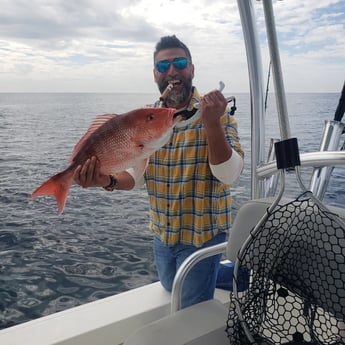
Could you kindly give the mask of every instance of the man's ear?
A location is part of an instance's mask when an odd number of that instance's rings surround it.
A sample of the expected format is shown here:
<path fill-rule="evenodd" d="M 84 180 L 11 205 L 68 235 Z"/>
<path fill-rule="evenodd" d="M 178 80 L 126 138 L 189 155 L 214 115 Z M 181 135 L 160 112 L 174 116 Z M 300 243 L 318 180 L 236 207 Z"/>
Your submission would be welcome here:
<path fill-rule="evenodd" d="M 157 77 L 157 73 L 154 67 L 153 72 L 154 80 L 157 84 L 157 78 L 156 75 Z"/>
<path fill-rule="evenodd" d="M 192 80 L 194 77 L 194 64 L 191 64 L 191 70 Z"/>

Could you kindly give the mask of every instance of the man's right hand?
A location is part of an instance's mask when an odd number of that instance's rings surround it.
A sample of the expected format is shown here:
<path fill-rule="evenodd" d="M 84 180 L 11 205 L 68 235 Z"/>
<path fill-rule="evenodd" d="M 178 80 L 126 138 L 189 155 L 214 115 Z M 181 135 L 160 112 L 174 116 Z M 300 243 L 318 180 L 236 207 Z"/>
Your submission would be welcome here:
<path fill-rule="evenodd" d="M 108 186 L 110 182 L 110 178 L 109 175 L 105 175 L 101 173 L 100 168 L 100 163 L 94 155 L 91 159 L 87 159 L 83 165 L 80 165 L 75 169 L 73 177 L 75 182 L 84 188 L 93 187 L 101 187 Z"/>

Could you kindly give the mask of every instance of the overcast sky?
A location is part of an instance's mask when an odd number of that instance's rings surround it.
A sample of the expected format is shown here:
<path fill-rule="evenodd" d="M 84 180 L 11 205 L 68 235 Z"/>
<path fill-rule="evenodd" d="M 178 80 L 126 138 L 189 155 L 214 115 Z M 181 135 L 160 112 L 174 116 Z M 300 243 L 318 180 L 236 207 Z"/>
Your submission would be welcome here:
<path fill-rule="evenodd" d="M 191 51 L 196 70 L 194 83 L 202 93 L 217 87 L 220 79 L 226 83 L 225 92 L 248 92 L 248 77 L 243 36 L 236 1 L 200 0 L 13 0 L 0 0 L 0 92 L 156 92 L 157 88 L 152 77 L 152 53 L 155 45 L 161 36 L 175 34 L 188 45 Z M 285 88 L 289 92 L 340 92 L 345 76 L 345 0 L 286 0 L 274 3 Z M 254 1 L 263 47 L 265 42 L 262 6 L 261 1 Z M 265 75 L 269 62 L 266 47 L 262 52 Z"/>

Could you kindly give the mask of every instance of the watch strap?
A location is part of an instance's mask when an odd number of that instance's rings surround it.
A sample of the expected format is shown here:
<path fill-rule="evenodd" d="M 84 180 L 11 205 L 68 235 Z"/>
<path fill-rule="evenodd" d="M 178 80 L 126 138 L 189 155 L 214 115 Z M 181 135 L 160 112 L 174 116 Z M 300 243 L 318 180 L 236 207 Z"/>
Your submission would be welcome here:
<path fill-rule="evenodd" d="M 108 185 L 102 188 L 106 190 L 106 191 L 110 191 L 110 192 L 114 190 L 115 189 L 116 189 L 118 181 L 114 176 L 110 175 L 109 174 L 110 181 L 109 185 Z"/>

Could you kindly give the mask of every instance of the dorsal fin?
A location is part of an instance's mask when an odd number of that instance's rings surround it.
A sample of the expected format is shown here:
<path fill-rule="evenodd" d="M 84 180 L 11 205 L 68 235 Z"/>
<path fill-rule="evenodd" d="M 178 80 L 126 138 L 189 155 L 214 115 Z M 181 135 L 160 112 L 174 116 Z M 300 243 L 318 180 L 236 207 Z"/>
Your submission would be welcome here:
<path fill-rule="evenodd" d="M 96 116 L 86 133 L 85 133 L 77 143 L 74 148 L 71 157 L 69 158 L 69 162 L 71 163 L 80 149 L 84 142 L 99 128 L 104 124 L 115 117 L 119 115 L 116 114 L 103 114 L 105 115 L 100 115 Z"/>

